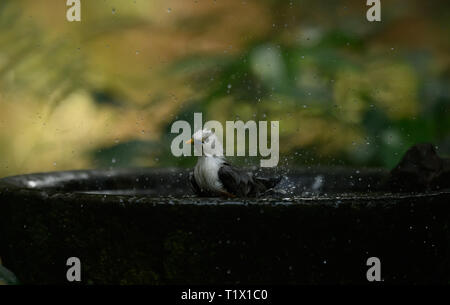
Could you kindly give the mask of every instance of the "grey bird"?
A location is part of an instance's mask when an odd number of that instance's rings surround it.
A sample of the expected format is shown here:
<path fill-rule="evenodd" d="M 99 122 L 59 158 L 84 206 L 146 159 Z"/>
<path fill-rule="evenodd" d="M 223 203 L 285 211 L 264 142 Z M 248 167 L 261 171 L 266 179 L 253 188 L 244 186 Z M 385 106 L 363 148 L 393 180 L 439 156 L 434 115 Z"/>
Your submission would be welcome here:
<path fill-rule="evenodd" d="M 231 197 L 257 197 L 265 194 L 272 190 L 280 181 L 281 177 L 266 178 L 258 177 L 251 173 L 239 169 L 233 166 L 227 161 L 223 155 L 223 146 L 213 131 L 207 129 L 197 131 L 187 143 L 194 144 L 194 150 L 199 151 L 201 146 L 201 154 L 198 158 L 194 171 L 190 173 L 190 182 L 193 190 L 198 196 L 214 197 L 218 196 Z"/>

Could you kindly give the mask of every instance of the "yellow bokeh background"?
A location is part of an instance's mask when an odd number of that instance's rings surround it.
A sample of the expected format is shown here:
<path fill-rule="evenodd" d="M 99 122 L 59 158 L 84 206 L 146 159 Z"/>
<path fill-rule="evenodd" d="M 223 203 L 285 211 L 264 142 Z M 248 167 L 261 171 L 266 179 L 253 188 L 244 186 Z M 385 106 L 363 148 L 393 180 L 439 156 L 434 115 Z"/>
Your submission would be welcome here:
<path fill-rule="evenodd" d="M 408 7 L 383 2 L 383 24 L 371 24 L 365 20 L 366 6 L 355 0 L 340 4 L 323 1 L 218 1 L 166 1 L 82 0 L 81 22 L 67 22 L 65 1 L 2 0 L 0 22 L 0 176 L 34 172 L 101 167 L 91 153 L 130 141 L 153 142 L 168 146 L 161 139 L 167 132 L 167 126 L 191 107 L 202 110 L 207 118 L 223 121 L 239 118 L 280 120 L 280 151 L 286 155 L 309 148 L 320 157 L 352 159 L 357 148 L 365 146 L 372 129 L 366 122 L 367 113 L 374 107 L 383 113 L 386 120 L 393 122 L 392 128 L 380 131 L 401 135 L 403 121 L 413 120 L 428 111 L 441 112 L 448 116 L 448 100 L 440 101 L 441 108 L 432 108 L 422 93 L 426 80 L 420 69 L 444 83 L 441 95 L 448 98 L 449 42 L 448 20 L 439 17 L 439 6 L 424 9 L 423 1 L 411 1 Z M 191 72 L 204 66 L 221 71 L 216 63 L 246 56 L 250 59 L 251 73 L 269 88 L 276 87 L 273 92 L 252 98 L 239 97 L 223 92 L 210 103 L 203 102 L 206 93 L 210 88 L 208 80 L 199 79 L 200 86 Z M 325 33 L 336 30 L 350 33 L 347 43 L 337 47 L 333 54 L 354 60 L 355 65 L 341 64 L 329 72 L 327 67 L 339 64 L 339 58 L 319 61 L 317 56 L 331 47 L 324 42 Z M 426 140 L 437 141 L 444 147 L 448 142 L 447 129 L 436 127 L 429 133 L 406 139 L 399 145 L 381 144 L 384 154 L 401 153 L 409 143 Z M 157 161 L 160 157 L 155 153 L 125 166 L 168 166 Z M 416 66 L 409 61 L 410 50 L 415 50 L 429 59 Z M 276 59 L 291 50 L 300 55 L 286 66 Z M 187 58 L 198 59 L 184 70 L 172 70 L 173 64 Z M 293 75 L 288 82 L 300 92 L 293 93 L 284 87 L 286 74 Z M 359 48 L 351 39 L 355 34 L 363 38 L 364 46 Z M 369 165 L 384 165 L 372 158 L 360 161 Z M 372 148 L 377 155 L 379 145 Z"/>

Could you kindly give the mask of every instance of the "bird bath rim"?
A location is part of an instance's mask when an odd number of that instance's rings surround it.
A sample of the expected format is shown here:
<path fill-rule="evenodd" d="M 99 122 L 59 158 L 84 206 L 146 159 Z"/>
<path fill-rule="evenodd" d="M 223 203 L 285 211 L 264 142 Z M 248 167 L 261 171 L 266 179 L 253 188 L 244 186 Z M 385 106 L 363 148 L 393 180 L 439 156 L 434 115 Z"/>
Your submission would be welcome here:
<path fill-rule="evenodd" d="M 383 189 L 383 182 L 389 173 L 385 169 L 375 168 L 318 167 L 314 168 L 296 168 L 289 170 L 282 182 L 281 189 L 290 183 L 296 187 L 303 187 L 303 191 L 297 190 L 290 193 L 278 193 L 274 195 L 255 198 L 224 198 L 196 197 L 189 187 L 188 176 L 190 170 L 175 168 L 130 168 L 95 170 L 85 170 L 50 172 L 12 176 L 0 179 L 0 192 L 11 192 L 42 197 L 65 198 L 69 200 L 100 201 L 117 202 L 121 204 L 138 203 L 163 204 L 217 204 L 221 205 L 240 204 L 327 204 L 334 205 L 347 202 L 369 203 L 399 201 L 423 198 L 450 196 L 450 190 L 446 189 L 442 190 L 425 192 L 394 192 Z M 318 182 L 323 183 L 317 190 L 313 188 Z"/>

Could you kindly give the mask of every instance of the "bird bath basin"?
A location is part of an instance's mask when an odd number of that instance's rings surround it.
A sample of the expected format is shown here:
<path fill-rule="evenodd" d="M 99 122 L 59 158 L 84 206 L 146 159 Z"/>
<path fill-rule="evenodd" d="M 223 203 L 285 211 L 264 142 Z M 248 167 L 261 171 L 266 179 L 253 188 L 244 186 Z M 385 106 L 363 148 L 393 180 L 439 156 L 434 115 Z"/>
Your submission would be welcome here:
<path fill-rule="evenodd" d="M 177 169 L 133 169 L 59 172 L 25 175 L 0 179 L 0 256 L 5 266 L 14 272 L 22 283 L 66 283 L 66 260 L 70 257 L 79 257 L 82 265 L 82 284 L 216 284 L 349 283 L 367 283 L 368 257 L 380 258 L 382 277 L 385 282 L 402 283 L 450 283 L 450 191 L 446 189 L 416 193 L 407 192 L 392 193 L 382 187 L 388 173 L 379 169 L 316 168 L 290 170 L 284 177 L 279 187 L 283 191 L 263 198 L 197 198 L 189 188 L 188 171 Z"/>

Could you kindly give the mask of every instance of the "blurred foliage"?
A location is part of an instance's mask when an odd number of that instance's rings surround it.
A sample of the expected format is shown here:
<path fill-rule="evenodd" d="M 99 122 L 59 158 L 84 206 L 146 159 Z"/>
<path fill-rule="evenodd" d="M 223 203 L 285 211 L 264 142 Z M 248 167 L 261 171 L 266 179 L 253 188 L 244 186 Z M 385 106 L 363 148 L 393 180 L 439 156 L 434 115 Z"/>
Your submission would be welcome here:
<path fill-rule="evenodd" d="M 366 10 L 365 1 L 352 0 L 346 1 L 236 1 L 166 1 L 124 0 L 82 1 L 82 22 L 67 22 L 65 1 L 1 0 L 0 8 L 0 176 L 30 172 L 97 167 L 160 166 L 193 166 L 195 158 L 174 158 L 170 152 L 171 124 L 178 119 L 193 120 L 193 112 L 203 112 L 203 120 L 280 120 L 281 165 L 344 165 L 393 167 L 410 145 L 419 142 L 433 142 L 441 154 L 450 154 L 450 52 L 450 4 L 443 2 L 408 1 L 408 4 L 382 1 L 382 22 L 369 23 L 365 18 Z M 233 162 L 254 164 L 254 158 L 235 158 Z"/>

